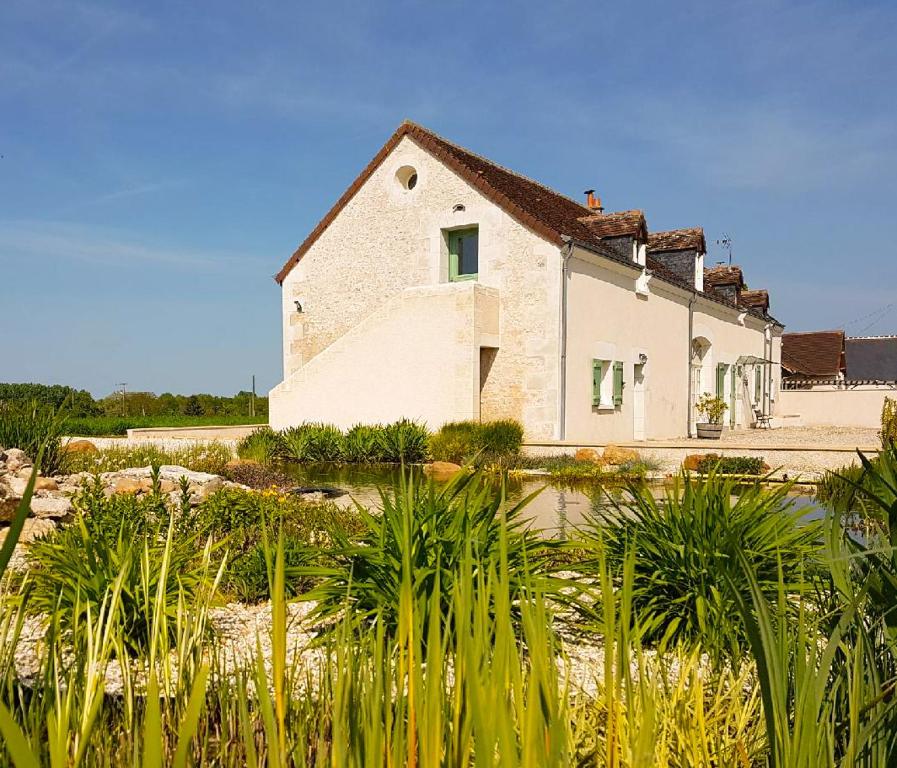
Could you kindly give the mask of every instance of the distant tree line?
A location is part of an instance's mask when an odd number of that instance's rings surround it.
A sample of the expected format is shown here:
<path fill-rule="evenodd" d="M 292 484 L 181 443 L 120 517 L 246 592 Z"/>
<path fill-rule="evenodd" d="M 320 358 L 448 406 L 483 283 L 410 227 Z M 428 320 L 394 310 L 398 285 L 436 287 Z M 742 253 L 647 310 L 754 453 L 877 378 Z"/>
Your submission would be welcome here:
<path fill-rule="evenodd" d="M 89 392 L 62 385 L 24 384 L 14 384 L 0 383 L 0 402 L 36 402 L 58 408 L 65 406 L 70 415 L 76 418 L 86 418 L 98 416 L 228 416 L 249 415 L 252 392 L 242 391 L 231 397 L 202 394 L 183 395 L 166 393 L 159 395 L 149 392 L 114 392 L 96 401 Z M 268 413 L 268 398 L 255 396 L 255 414 L 265 417 Z"/>

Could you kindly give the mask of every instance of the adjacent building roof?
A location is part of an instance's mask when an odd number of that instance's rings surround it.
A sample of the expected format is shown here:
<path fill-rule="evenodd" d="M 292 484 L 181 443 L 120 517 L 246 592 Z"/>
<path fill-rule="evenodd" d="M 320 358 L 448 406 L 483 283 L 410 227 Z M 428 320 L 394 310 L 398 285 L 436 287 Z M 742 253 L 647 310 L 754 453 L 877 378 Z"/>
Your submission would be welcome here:
<path fill-rule="evenodd" d="M 846 363 L 846 376 L 849 380 L 860 381 L 897 381 L 897 336 L 880 336 L 878 337 L 848 337 L 845 341 Z"/>
<path fill-rule="evenodd" d="M 844 332 L 839 330 L 831 331 L 796 333 L 786 333 L 782 335 L 782 366 L 790 373 L 813 377 L 836 377 L 844 371 Z"/>
<path fill-rule="evenodd" d="M 734 285 L 740 288 L 744 286 L 743 274 L 740 267 L 733 265 L 720 265 L 704 269 L 704 280 L 705 286 L 715 287 L 720 286 L 729 286 Z"/>
<path fill-rule="evenodd" d="M 694 250 L 699 253 L 706 253 L 706 244 L 703 230 L 702 227 L 686 228 L 650 233 L 648 237 L 648 251 L 663 252 L 685 250 Z"/>

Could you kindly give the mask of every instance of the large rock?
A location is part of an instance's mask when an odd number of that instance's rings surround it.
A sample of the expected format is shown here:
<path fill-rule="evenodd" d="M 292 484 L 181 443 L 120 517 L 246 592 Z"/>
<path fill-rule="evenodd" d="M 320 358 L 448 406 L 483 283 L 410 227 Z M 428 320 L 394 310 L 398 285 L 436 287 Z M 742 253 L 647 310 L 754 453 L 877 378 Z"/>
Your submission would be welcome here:
<path fill-rule="evenodd" d="M 602 465 L 606 462 L 597 450 L 592 448 L 580 448 L 575 453 L 574 457 L 576 461 L 587 462 L 593 463 L 597 465 Z"/>
<path fill-rule="evenodd" d="M 144 490 L 144 484 L 141 482 L 142 478 L 124 476 L 113 479 L 110 488 L 113 494 L 137 494 Z"/>
<path fill-rule="evenodd" d="M 72 440 L 63 446 L 63 451 L 69 453 L 82 453 L 91 454 L 98 453 L 98 449 L 95 444 L 87 440 L 79 439 L 81 440 Z"/>
<path fill-rule="evenodd" d="M 48 518 L 57 519 L 66 517 L 72 513 L 73 509 L 71 501 L 67 498 L 49 497 L 41 497 L 31 499 L 31 511 L 33 516 L 39 518 Z"/>
<path fill-rule="evenodd" d="M 51 519 L 30 518 L 25 521 L 17 543 L 22 544 L 28 543 L 55 531 L 56 527 L 55 523 Z M 0 529 L 0 546 L 4 543 L 9 532 L 9 528 Z"/>
<path fill-rule="evenodd" d="M 424 473 L 438 480 L 445 479 L 449 479 L 463 468 L 459 465 L 451 462 L 439 461 L 434 462 L 424 465 L 423 469 Z"/>
<path fill-rule="evenodd" d="M 58 491 L 58 483 L 52 478 L 39 476 L 36 480 L 34 487 L 36 491 Z"/>
<path fill-rule="evenodd" d="M 32 462 L 22 450 L 15 448 L 5 449 L 4 456 L 7 471 L 14 474 L 24 467 L 32 465 Z"/>
<path fill-rule="evenodd" d="M 638 452 L 632 449 L 622 447 L 611 444 L 605 447 L 603 457 L 604 462 L 611 465 L 620 465 L 641 460 Z"/>
<path fill-rule="evenodd" d="M 33 467 L 25 467 L 16 472 L 15 479 L 22 483 L 16 483 L 14 487 L 21 488 L 21 493 L 24 493 L 25 488 L 34 471 Z M 43 490 L 48 491 L 53 491 L 58 490 L 58 486 L 55 480 L 46 477 L 38 476 L 35 481 L 34 490 L 39 491 Z"/>
<path fill-rule="evenodd" d="M 203 501 L 217 491 L 224 487 L 224 481 L 219 476 L 211 475 L 212 479 L 201 483 L 192 483 L 189 487 L 189 491 L 194 502 Z"/>
<path fill-rule="evenodd" d="M 20 498 L 23 496 L 27 488 L 28 480 L 16 475 L 7 475 L 5 479 L 8 486 L 14 495 Z"/>
<path fill-rule="evenodd" d="M 6 478 L 0 478 L 0 521 L 7 522 L 11 520 L 15 514 L 21 499 L 21 494 L 15 493 L 8 483 Z"/>

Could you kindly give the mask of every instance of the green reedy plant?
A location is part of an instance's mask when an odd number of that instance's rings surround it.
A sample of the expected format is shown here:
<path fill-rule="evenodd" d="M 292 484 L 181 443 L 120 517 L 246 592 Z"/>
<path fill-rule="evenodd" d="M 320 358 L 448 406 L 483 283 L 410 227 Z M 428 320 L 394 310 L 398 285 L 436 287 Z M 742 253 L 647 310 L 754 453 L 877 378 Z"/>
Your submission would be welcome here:
<path fill-rule="evenodd" d="M 655 499 L 650 489 L 631 483 L 623 500 L 608 497 L 609 503 L 595 512 L 581 529 L 581 545 L 587 548 L 601 541 L 613 571 L 619 579 L 628 551 L 634 551 L 633 607 L 646 641 L 663 647 L 680 642 L 701 646 L 716 659 L 740 656 L 745 644 L 744 626 L 735 617 L 735 596 L 726 586 L 726 576 L 737 573 L 733 541 L 749 555 L 752 568 L 766 595 L 777 590 L 780 567 L 792 591 L 806 590 L 819 556 L 820 524 L 806 521 L 788 499 L 789 485 L 770 491 L 757 484 L 741 490 L 735 501 L 736 484 L 711 474 L 701 481 L 683 475 L 661 500 Z M 595 561 L 587 558 L 578 568 L 588 574 Z M 748 594 L 748 584 L 740 583 L 741 594 Z"/>
<path fill-rule="evenodd" d="M 881 419 L 881 426 L 880 437 L 883 445 L 887 445 L 890 443 L 897 443 L 897 399 L 885 397 L 882 410 Z"/>
<path fill-rule="evenodd" d="M 266 465 L 283 458 L 285 449 L 281 435 L 266 425 L 238 441 L 236 449 L 237 454 L 240 459 L 257 461 L 261 464 Z"/>
<path fill-rule="evenodd" d="M 487 422 L 466 421 L 447 423 L 429 438 L 429 452 L 435 460 L 462 463 L 474 462 L 481 464 L 512 461 L 519 453 L 523 438 L 523 428 L 518 422 L 511 420 L 499 420 Z"/>
<path fill-rule="evenodd" d="M 339 429 L 331 425 L 319 423 L 307 423 L 282 431 L 281 436 L 284 447 L 284 455 L 287 459 L 298 462 L 340 462 L 343 457 L 343 436 Z"/>
<path fill-rule="evenodd" d="M 344 460 L 353 463 L 378 463 L 382 461 L 385 453 L 382 438 L 384 427 L 380 425 L 369 425 L 357 424 L 350 428 L 346 433 L 344 438 L 343 449 Z"/>
<path fill-rule="evenodd" d="M 410 420 L 402 419 L 383 427 L 380 438 L 381 457 L 383 461 L 393 463 L 419 463 L 425 461 L 427 457 L 429 433 L 425 426 Z"/>
<path fill-rule="evenodd" d="M 696 471 L 700 474 L 707 474 L 713 471 L 719 474 L 748 475 L 763 475 L 766 468 L 763 457 L 737 456 L 721 456 L 713 454 L 708 454 L 698 463 Z"/>
<path fill-rule="evenodd" d="M 115 512 L 127 503 L 121 495 L 102 502 L 88 488 L 79 503 L 93 512 L 88 515 L 78 513 L 74 523 L 32 543 L 29 555 L 34 565 L 30 573 L 28 608 L 34 611 L 58 615 L 61 630 L 71 632 L 80 621 L 89 623 L 113 589 L 119 591 L 114 618 L 120 624 L 123 647 L 132 653 L 146 648 L 149 641 L 149 606 L 161 606 L 167 617 L 174 619 L 181 595 L 192 597 L 210 576 L 207 564 L 197 563 L 197 551 L 202 552 L 202 544 L 196 537 L 180 536 L 174 541 L 175 519 L 168 516 L 163 503 L 155 510 L 152 496 L 142 504 L 141 513 L 115 519 Z"/>
<path fill-rule="evenodd" d="M 7 402 L 0 402 L 0 448 L 17 448 L 23 451 L 33 460 L 39 451 L 43 452 L 42 469 L 48 475 L 55 474 L 64 468 L 65 456 L 63 436 L 66 425 L 65 412 L 48 406 L 41 405 L 35 401 L 31 403 Z"/>
<path fill-rule="evenodd" d="M 534 582 L 528 586 L 560 596 L 558 589 L 563 582 L 547 576 L 547 555 L 554 545 L 541 539 L 524 524 L 523 512 L 531 496 L 509 508 L 504 502 L 504 491 L 499 492 L 480 474 L 460 473 L 441 489 L 430 483 L 416 483 L 411 473 L 402 473 L 400 481 L 389 492 L 381 491 L 381 513 L 375 516 L 360 508 L 364 530 L 355 538 L 334 530 L 336 545 L 328 554 L 334 563 L 330 567 L 301 571 L 323 581 L 308 594 L 308 599 L 316 602 L 313 615 L 327 622 L 347 610 L 363 621 L 374 620 L 384 625 L 390 634 L 398 631 L 400 607 L 397 601 L 404 578 L 411 579 L 415 603 L 426 616 L 435 593 L 443 616 L 450 613 L 452 593 L 460 566 L 470 557 L 482 560 L 499 557 L 499 548 L 504 545 L 509 577 L 517 590 L 524 590 L 523 575 Z"/>
<path fill-rule="evenodd" d="M 152 444 L 127 446 L 114 446 L 102 449 L 96 453 L 70 453 L 66 455 L 66 470 L 70 472 L 88 472 L 94 474 L 117 471 L 133 467 L 172 465 L 181 466 L 191 470 L 218 474 L 222 474 L 226 465 L 233 457 L 230 447 L 217 441 L 204 444 L 195 444 L 184 448 L 166 449 Z"/>

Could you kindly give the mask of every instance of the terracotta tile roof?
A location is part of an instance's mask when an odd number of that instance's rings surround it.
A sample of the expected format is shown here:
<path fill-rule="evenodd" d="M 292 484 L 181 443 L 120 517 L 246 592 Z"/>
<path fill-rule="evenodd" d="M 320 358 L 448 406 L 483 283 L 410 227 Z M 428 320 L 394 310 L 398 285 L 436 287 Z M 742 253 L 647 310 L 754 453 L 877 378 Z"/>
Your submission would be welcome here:
<path fill-rule="evenodd" d="M 721 265 L 709 268 L 705 268 L 704 275 L 704 280 L 705 286 L 709 285 L 711 287 L 735 285 L 739 288 L 743 287 L 744 283 L 742 271 L 740 267 L 733 265 Z"/>
<path fill-rule="evenodd" d="M 648 237 L 648 250 L 658 252 L 684 250 L 695 250 L 699 253 L 706 253 L 706 244 L 703 229 L 698 226 L 693 228 L 686 228 L 650 233 Z"/>
<path fill-rule="evenodd" d="M 786 333 L 782 335 L 782 366 L 791 373 L 815 377 L 827 377 L 836 376 L 844 370 L 844 331 L 831 331 L 796 333 Z"/>
<path fill-rule="evenodd" d="M 520 175 L 456 145 L 412 122 L 405 120 L 298 248 L 274 278 L 281 283 L 292 268 L 330 224 L 405 135 L 457 173 L 486 197 L 505 210 L 522 224 L 551 242 L 562 245 L 564 235 L 592 243 L 597 239 L 588 225 L 578 220 L 592 213 L 587 207 L 536 182 Z"/>
<path fill-rule="evenodd" d="M 643 212 L 639 210 L 628 210 L 628 211 L 605 213 L 592 213 L 577 220 L 587 226 L 592 235 L 598 238 L 611 238 L 625 236 L 648 237 L 646 220 Z"/>
<path fill-rule="evenodd" d="M 740 294 L 740 303 L 745 306 L 755 308 L 765 312 L 769 309 L 770 304 L 769 295 L 767 291 L 763 289 L 755 290 L 742 290 Z"/>
<path fill-rule="evenodd" d="M 543 185 L 471 152 L 410 121 L 404 121 L 287 261 L 275 278 L 280 283 L 396 146 L 406 136 L 454 171 L 482 194 L 536 234 L 560 246 L 566 237 L 583 244 L 612 260 L 637 268 L 634 262 L 620 256 L 603 244 L 607 239 L 630 235 L 648 236 L 644 212 L 636 210 L 613 213 L 597 213 L 584 205 Z M 691 291 L 695 289 L 670 270 L 655 262 L 652 268 L 658 278 Z M 714 293 L 711 288 L 703 293 L 706 297 L 721 304 L 735 306 L 727 297 Z M 692 239 L 699 235 L 703 244 L 703 229 L 693 228 L 659 234 L 688 233 Z M 763 314 L 754 310 L 759 317 Z"/>

